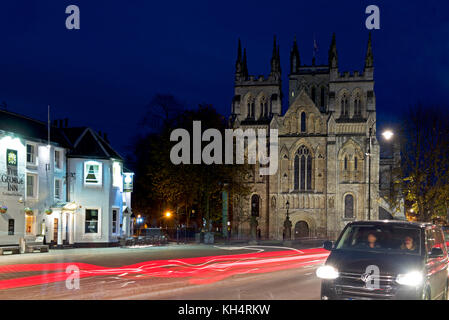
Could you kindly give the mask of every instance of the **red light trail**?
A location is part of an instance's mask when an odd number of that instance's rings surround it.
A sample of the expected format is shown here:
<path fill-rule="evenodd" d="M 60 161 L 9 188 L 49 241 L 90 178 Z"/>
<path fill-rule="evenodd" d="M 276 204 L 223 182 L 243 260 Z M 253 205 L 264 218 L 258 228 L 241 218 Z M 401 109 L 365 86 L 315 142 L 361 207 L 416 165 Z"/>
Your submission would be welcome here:
<path fill-rule="evenodd" d="M 309 265 L 314 265 L 323 263 L 330 253 L 323 249 L 316 249 L 298 250 L 290 250 L 229 255 L 163 260 L 148 261 L 117 268 L 104 267 L 83 263 L 24 264 L 0 266 L 0 278 L 5 274 L 24 272 L 46 272 L 39 275 L 0 280 L 0 290 L 33 286 L 63 281 L 74 273 L 66 273 L 66 268 L 76 266 L 79 270 L 79 278 L 116 275 L 120 276 L 124 279 L 144 279 L 153 277 L 162 278 L 187 278 L 191 284 L 210 284 L 238 274 L 251 274 L 266 273 L 303 267 Z"/>

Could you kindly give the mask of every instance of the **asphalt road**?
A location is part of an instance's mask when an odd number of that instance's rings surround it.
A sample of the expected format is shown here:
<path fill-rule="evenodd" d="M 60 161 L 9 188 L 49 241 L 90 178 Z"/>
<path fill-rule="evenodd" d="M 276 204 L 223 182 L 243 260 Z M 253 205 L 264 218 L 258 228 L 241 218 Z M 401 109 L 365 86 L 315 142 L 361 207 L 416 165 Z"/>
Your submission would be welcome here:
<path fill-rule="evenodd" d="M 322 256 L 291 249 L 276 247 L 236 247 L 194 245 L 180 246 L 176 246 L 130 249 L 113 248 L 101 249 L 79 249 L 60 251 L 52 251 L 48 254 L 28 254 L 9 256 L 0 256 L 0 299 L 27 300 L 47 299 L 52 300 L 64 299 L 77 300 L 127 299 L 144 300 L 148 299 L 167 300 L 310 300 L 319 299 L 320 289 L 320 282 L 315 275 L 315 270 L 322 262 Z M 79 289 L 73 281 L 68 287 L 66 279 L 68 275 L 57 270 L 53 270 L 52 265 L 76 263 L 87 264 L 87 275 L 79 280 Z M 314 257 L 305 264 L 296 258 L 303 255 Z M 48 280 L 60 273 L 62 277 L 58 281 Z M 32 283 L 36 279 L 42 283 Z M 285 255 L 279 256 L 279 251 Z"/>

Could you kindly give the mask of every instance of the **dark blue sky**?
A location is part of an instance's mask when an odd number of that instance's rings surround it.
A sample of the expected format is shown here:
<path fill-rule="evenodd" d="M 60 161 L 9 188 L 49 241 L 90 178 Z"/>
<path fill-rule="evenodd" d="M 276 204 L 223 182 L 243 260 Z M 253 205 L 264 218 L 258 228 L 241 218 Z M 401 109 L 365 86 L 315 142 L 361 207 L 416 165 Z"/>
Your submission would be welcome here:
<path fill-rule="evenodd" d="M 52 118 L 70 117 L 70 125 L 88 125 L 97 130 L 108 132 L 110 140 L 117 149 L 124 154 L 149 101 L 157 93 L 171 93 L 191 106 L 201 103 L 211 103 L 222 113 L 228 115 L 233 92 L 233 77 L 237 48 L 237 38 L 241 38 L 243 46 L 247 48 L 249 72 L 256 75 L 269 73 L 273 37 L 275 33 L 280 41 L 284 87 L 286 90 L 289 67 L 289 54 L 293 39 L 296 33 L 302 63 L 311 64 L 314 33 L 319 44 L 318 63 L 325 63 L 332 33 L 336 31 L 340 71 L 362 70 L 368 35 L 365 25 L 365 8 L 371 4 L 379 5 L 381 12 L 381 30 L 374 31 L 373 36 L 378 117 L 382 124 L 397 119 L 410 105 L 419 101 L 429 104 L 446 104 L 449 98 L 449 2 L 441 0 L 413 1 L 320 1 L 166 1 L 32 0 L 4 0 L 0 5 L 0 101 L 6 101 L 9 110 L 45 120 L 48 104 L 52 105 Z M 71 4 L 79 5 L 81 12 L 81 30 L 66 30 L 65 25 L 65 7 Z"/>

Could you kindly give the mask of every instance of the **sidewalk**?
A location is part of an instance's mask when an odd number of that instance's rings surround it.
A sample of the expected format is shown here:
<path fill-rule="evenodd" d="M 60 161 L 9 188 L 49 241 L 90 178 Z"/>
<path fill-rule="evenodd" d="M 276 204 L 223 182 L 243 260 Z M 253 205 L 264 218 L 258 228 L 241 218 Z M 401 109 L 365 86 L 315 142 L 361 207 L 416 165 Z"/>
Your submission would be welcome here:
<path fill-rule="evenodd" d="M 218 239 L 212 244 L 208 244 L 191 242 L 184 244 L 180 242 L 179 245 L 200 245 L 211 246 L 215 245 L 234 246 L 261 246 L 284 247 L 291 247 L 297 249 L 320 248 L 324 245 L 322 244 L 328 239 L 310 239 L 292 240 L 288 243 L 284 241 L 280 240 L 260 240 L 255 243 L 251 243 L 251 241 L 247 239 L 231 239 L 230 241 L 226 241 L 222 239 Z M 175 240 L 174 242 L 170 242 L 170 245 L 178 245 Z"/>

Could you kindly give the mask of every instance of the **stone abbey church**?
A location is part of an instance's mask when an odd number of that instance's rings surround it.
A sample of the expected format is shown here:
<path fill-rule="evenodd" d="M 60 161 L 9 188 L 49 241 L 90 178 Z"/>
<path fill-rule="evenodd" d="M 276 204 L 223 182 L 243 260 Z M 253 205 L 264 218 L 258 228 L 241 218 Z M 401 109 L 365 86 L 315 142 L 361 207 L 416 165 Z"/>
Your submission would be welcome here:
<path fill-rule="evenodd" d="M 334 34 L 331 42 L 326 65 L 316 65 L 314 58 L 310 66 L 302 63 L 295 38 L 290 55 L 288 110 L 282 113 L 282 100 L 286 98 L 282 92 L 279 46 L 274 39 L 270 73 L 268 77 L 249 75 L 246 52 L 239 43 L 235 74 L 235 93 L 232 103 L 230 123 L 233 128 L 250 129 L 279 129 L 279 169 L 274 176 L 260 176 L 257 167 L 247 179 L 254 189 L 242 207 L 248 216 L 257 216 L 257 232 L 262 238 L 282 239 L 288 204 L 289 217 L 292 223 L 291 238 L 322 237 L 336 238 L 348 221 L 366 220 L 368 216 L 368 158 L 370 127 L 372 131 L 371 148 L 371 206 L 370 215 L 372 220 L 379 220 L 379 182 L 380 150 L 376 134 L 376 100 L 374 88 L 374 67 L 371 34 L 368 40 L 363 72 L 340 72 L 336 38 Z M 248 234 L 251 222 L 238 223 L 239 232 Z M 233 209 L 234 223 L 238 218 L 237 209 Z"/>

